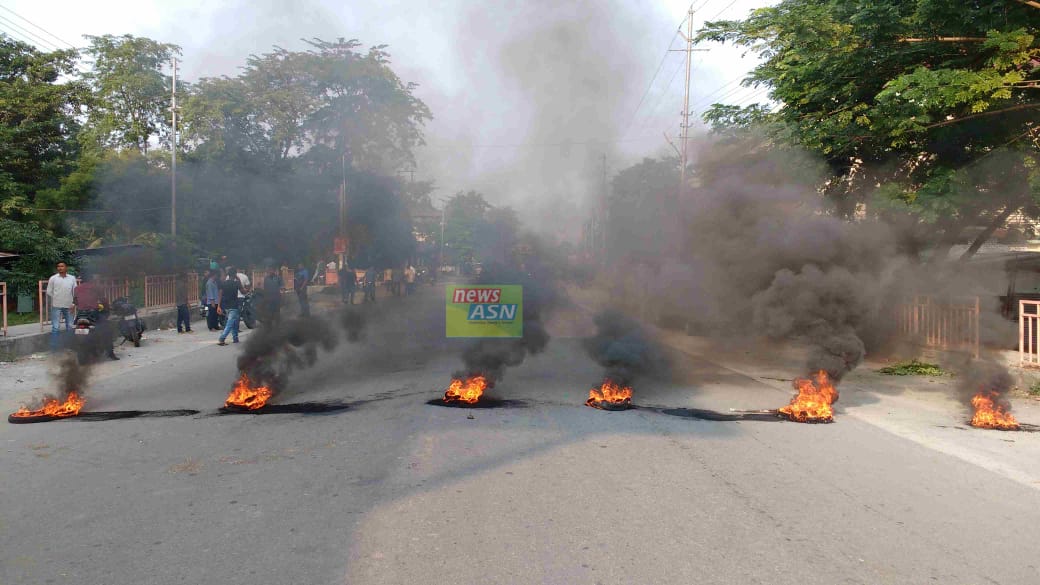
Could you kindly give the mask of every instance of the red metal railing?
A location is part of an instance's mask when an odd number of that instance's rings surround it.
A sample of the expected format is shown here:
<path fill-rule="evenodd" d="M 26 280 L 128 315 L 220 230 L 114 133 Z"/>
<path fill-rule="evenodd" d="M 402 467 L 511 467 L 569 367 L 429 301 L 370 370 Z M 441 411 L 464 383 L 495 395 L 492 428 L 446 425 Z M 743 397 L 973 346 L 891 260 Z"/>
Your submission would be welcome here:
<path fill-rule="evenodd" d="M 925 347 L 947 351 L 968 351 L 974 357 L 979 357 L 979 326 L 980 304 L 979 297 L 937 299 L 930 295 L 917 295 L 909 302 L 898 306 L 898 319 L 899 331 L 905 336 Z"/>
<path fill-rule="evenodd" d="M 144 302 L 142 308 L 147 309 L 177 307 L 177 283 L 178 275 L 149 275 L 144 277 Z M 188 275 L 183 285 L 187 287 L 187 298 L 189 305 L 199 303 L 199 290 L 198 275 L 194 273 Z"/>
<path fill-rule="evenodd" d="M 141 295 L 139 309 L 152 309 L 172 307 L 176 305 L 176 275 L 149 275 L 139 279 L 122 278 L 98 279 L 97 285 L 101 290 L 102 297 L 111 300 L 122 297 L 130 298 L 132 302 L 136 292 Z M 50 324 L 50 308 L 46 290 L 48 281 L 40 280 L 38 284 L 39 321 L 42 327 Z M 189 273 L 187 280 L 187 288 L 189 304 L 199 304 L 198 275 Z M 81 280 L 77 279 L 77 285 Z"/>
<path fill-rule="evenodd" d="M 0 329 L 5 337 L 7 336 L 8 323 L 7 298 L 7 286 L 6 282 L 0 282 L 0 305 L 2 305 L 2 318 L 0 318 Z"/>
<path fill-rule="evenodd" d="M 1038 342 L 1038 326 L 1040 326 L 1040 301 L 1019 300 L 1019 341 L 1020 365 L 1024 367 L 1040 367 L 1040 348 Z"/>

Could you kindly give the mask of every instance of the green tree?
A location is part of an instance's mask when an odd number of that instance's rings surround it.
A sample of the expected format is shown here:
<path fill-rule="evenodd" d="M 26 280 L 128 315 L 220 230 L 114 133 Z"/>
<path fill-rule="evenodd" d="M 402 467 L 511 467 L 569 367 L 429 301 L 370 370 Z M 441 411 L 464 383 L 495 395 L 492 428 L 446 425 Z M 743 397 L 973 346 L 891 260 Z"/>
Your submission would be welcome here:
<path fill-rule="evenodd" d="M 78 150 L 75 138 L 79 128 L 74 115 L 87 97 L 86 86 L 76 81 L 63 80 L 75 72 L 76 51 L 68 50 L 43 53 L 31 46 L 0 34 L 0 217 L 54 220 L 51 214 L 34 212 L 34 208 L 55 206 L 64 207 L 67 202 L 51 197 L 41 197 L 42 192 L 59 187 L 61 180 L 71 172 Z"/>
<path fill-rule="evenodd" d="M 678 160 L 674 157 L 654 159 L 648 158 L 619 172 L 613 177 L 611 193 L 608 202 L 607 247 L 610 258 L 654 262 L 666 253 L 667 234 L 676 232 L 668 229 L 679 218 L 678 191 L 680 177 Z"/>
<path fill-rule="evenodd" d="M 477 239 L 478 233 L 486 223 L 488 211 L 492 208 L 481 193 L 472 190 L 467 192 L 459 191 L 447 201 L 445 212 L 444 243 L 446 250 L 445 262 L 466 263 L 473 263 L 477 256 Z"/>
<path fill-rule="evenodd" d="M 840 212 L 849 214 L 880 185 L 876 209 L 887 212 L 901 208 L 945 235 L 935 257 L 941 257 L 963 227 L 981 221 L 995 227 L 1019 208 L 1035 213 L 1037 154 L 1033 124 L 1040 97 L 1034 88 L 1040 72 L 1040 46 L 1032 33 L 1040 26 L 1040 10 L 1015 1 L 967 3 L 944 0 L 879 0 L 856 2 L 833 0 L 784 0 L 774 6 L 753 11 L 747 20 L 708 22 L 697 38 L 736 44 L 760 55 L 762 61 L 745 81 L 745 85 L 766 87 L 776 107 L 760 104 L 742 108 L 717 104 L 704 117 L 718 129 L 734 125 L 764 127 L 773 140 L 803 147 L 825 158 L 833 177 L 826 189 Z M 1001 180 L 995 169 L 1014 178 Z"/>
<path fill-rule="evenodd" d="M 28 294 L 36 290 L 37 282 L 53 273 L 56 263 L 60 261 L 73 262 L 72 244 L 69 239 L 57 236 L 37 223 L 0 218 L 0 249 L 17 253 L 21 256 L 7 268 L 0 268 L 0 281 L 6 281 L 17 293 Z"/>
<path fill-rule="evenodd" d="M 167 141 L 170 133 L 170 97 L 172 78 L 163 72 L 173 56 L 181 53 L 179 46 L 132 35 L 86 36 L 90 43 L 84 52 L 91 58 L 90 69 L 82 76 L 93 91 L 93 99 L 87 111 L 86 129 L 84 137 L 90 146 L 118 150 L 133 148 L 147 154 L 153 139 Z"/>

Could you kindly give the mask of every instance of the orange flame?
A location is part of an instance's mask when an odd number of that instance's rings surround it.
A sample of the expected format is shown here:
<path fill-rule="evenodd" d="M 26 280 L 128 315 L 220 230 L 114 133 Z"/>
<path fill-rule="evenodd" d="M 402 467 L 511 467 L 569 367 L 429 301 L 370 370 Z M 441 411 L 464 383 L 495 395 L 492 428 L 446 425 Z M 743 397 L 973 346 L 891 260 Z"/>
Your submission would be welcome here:
<path fill-rule="evenodd" d="M 444 402 L 462 402 L 470 404 L 476 404 L 487 387 L 487 381 L 485 377 L 481 375 L 468 376 L 465 380 L 454 378 L 445 393 L 444 398 Z"/>
<path fill-rule="evenodd" d="M 70 391 L 63 403 L 54 398 L 49 398 L 45 399 L 44 404 L 38 409 L 30 411 L 25 407 L 21 408 L 10 416 L 16 417 L 34 417 L 41 416 L 64 417 L 69 417 L 78 415 L 84 404 L 84 400 L 74 391 Z"/>
<path fill-rule="evenodd" d="M 233 387 L 225 403 L 225 406 L 232 407 L 245 408 L 251 410 L 255 410 L 263 407 L 272 396 L 272 392 L 267 386 L 253 386 L 252 382 L 246 374 L 243 372 Z"/>
<path fill-rule="evenodd" d="M 1016 419 L 1009 411 L 1009 406 L 999 403 L 997 392 L 986 390 L 980 392 L 973 397 L 971 401 L 975 411 L 970 423 L 974 427 L 1005 430 L 1018 430 L 1020 426 Z"/>
<path fill-rule="evenodd" d="M 791 401 L 789 405 L 782 407 L 778 411 L 781 416 L 795 422 L 833 422 L 833 409 L 831 405 L 838 399 L 838 393 L 825 370 L 821 370 L 812 375 L 811 379 L 796 379 L 793 384 L 798 393 Z"/>
<path fill-rule="evenodd" d="M 622 386 L 610 380 L 605 380 L 599 389 L 594 388 L 589 390 L 589 396 L 585 404 L 592 407 L 600 407 L 600 403 L 606 402 L 612 405 L 627 405 L 631 402 L 632 390 L 629 386 Z"/>

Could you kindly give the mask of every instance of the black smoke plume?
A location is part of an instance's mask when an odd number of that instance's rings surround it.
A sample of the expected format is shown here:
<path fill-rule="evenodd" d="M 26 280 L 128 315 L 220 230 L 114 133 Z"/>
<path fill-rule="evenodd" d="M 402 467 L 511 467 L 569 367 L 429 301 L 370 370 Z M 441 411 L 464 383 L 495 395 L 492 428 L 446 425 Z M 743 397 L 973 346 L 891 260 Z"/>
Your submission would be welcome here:
<path fill-rule="evenodd" d="M 981 392 L 990 393 L 997 405 L 1010 412 L 1011 404 L 1007 395 L 1014 385 L 1013 379 L 1007 368 L 1001 364 L 989 359 L 980 359 L 964 364 L 957 368 L 958 372 L 957 393 L 958 399 L 972 409 L 971 399 Z"/>
<path fill-rule="evenodd" d="M 481 338 L 470 341 L 461 352 L 465 370 L 455 374 L 459 379 L 474 375 L 484 375 L 490 388 L 503 377 L 507 368 L 520 365 L 528 355 L 540 353 L 549 343 L 550 337 L 545 328 L 544 319 L 561 298 L 556 286 L 556 277 L 550 263 L 537 253 L 511 265 L 497 262 L 486 265 L 474 284 L 522 285 L 523 289 L 523 335 L 519 338 Z"/>
<path fill-rule="evenodd" d="M 636 378 L 649 374 L 660 376 L 666 373 L 668 366 L 668 361 L 663 350 L 637 321 L 616 310 L 610 309 L 597 314 L 594 319 L 597 330 L 595 335 L 583 341 L 585 350 L 594 360 L 605 368 L 605 378 L 623 386 L 630 386 Z"/>
<path fill-rule="evenodd" d="M 255 385 L 268 387 L 276 393 L 284 389 L 291 374 L 298 369 L 313 366 L 319 357 L 319 349 L 329 352 L 339 344 L 338 332 L 329 324 L 328 320 L 313 316 L 300 316 L 282 322 L 275 326 L 262 326 L 253 332 L 247 340 L 242 354 L 238 357 L 237 365 L 240 372 L 246 374 Z"/>

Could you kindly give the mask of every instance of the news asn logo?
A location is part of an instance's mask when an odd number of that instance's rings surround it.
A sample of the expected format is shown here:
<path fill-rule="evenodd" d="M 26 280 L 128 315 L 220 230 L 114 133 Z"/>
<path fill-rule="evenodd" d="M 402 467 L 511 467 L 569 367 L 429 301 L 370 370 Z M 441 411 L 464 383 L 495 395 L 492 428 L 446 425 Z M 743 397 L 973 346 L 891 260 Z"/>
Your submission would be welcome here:
<path fill-rule="evenodd" d="M 446 290 L 446 336 L 451 337 L 505 337 L 523 337 L 522 311 L 522 285 L 493 285 L 463 286 L 447 285 Z"/>

